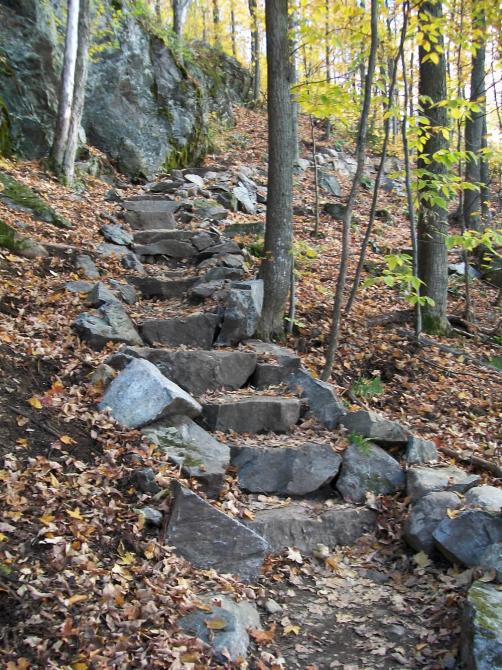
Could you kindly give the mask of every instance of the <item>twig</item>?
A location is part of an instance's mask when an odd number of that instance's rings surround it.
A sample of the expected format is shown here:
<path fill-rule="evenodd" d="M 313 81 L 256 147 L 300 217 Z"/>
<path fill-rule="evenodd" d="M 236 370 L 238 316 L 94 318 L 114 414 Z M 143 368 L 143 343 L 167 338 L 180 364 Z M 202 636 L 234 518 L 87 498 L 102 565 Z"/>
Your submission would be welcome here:
<path fill-rule="evenodd" d="M 453 449 L 445 446 L 440 446 L 439 450 L 448 456 L 456 459 L 462 462 L 467 463 L 479 468 L 487 470 L 499 478 L 502 478 L 502 467 L 499 466 L 489 461 L 478 456 L 472 455 L 468 456 Z"/>

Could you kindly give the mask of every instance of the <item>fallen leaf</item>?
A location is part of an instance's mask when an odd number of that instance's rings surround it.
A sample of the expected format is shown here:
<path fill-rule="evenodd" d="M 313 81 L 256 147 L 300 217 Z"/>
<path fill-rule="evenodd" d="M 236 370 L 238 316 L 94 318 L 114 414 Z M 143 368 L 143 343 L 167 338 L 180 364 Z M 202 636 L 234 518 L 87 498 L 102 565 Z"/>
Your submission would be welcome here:
<path fill-rule="evenodd" d="M 28 400 L 28 403 L 34 408 L 39 410 L 42 409 L 42 404 L 39 398 L 38 398 L 34 396 Z"/>
<path fill-rule="evenodd" d="M 428 566 L 431 562 L 429 556 L 423 551 L 421 551 L 416 554 L 413 557 L 414 562 L 421 568 L 424 568 Z"/>
<path fill-rule="evenodd" d="M 291 624 L 286 626 L 285 626 L 283 630 L 283 635 L 294 634 L 294 635 L 298 635 L 299 634 L 301 629 L 299 625 L 295 625 Z"/>
<path fill-rule="evenodd" d="M 249 634 L 257 643 L 262 644 L 266 644 L 272 642 L 274 638 L 276 630 L 276 624 L 273 624 L 270 629 L 266 630 L 249 629 Z"/>
<path fill-rule="evenodd" d="M 207 619 L 209 620 L 205 620 L 205 624 L 208 629 L 213 630 L 224 630 L 227 626 L 227 622 L 223 619 Z"/>

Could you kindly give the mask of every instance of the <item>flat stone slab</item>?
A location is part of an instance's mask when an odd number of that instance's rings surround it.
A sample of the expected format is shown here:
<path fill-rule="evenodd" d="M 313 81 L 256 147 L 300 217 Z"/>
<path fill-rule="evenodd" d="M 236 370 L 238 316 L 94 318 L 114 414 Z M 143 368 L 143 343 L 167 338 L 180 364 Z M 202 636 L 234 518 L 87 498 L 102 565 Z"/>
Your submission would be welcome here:
<path fill-rule="evenodd" d="M 397 422 L 389 420 L 382 415 L 372 411 L 364 410 L 360 410 L 355 412 L 350 412 L 343 417 L 339 422 L 351 433 L 355 433 L 365 438 L 370 439 L 380 445 L 407 444 L 410 433 L 410 431 Z"/>
<path fill-rule="evenodd" d="M 217 497 L 223 487 L 226 470 L 230 463 L 230 448 L 216 439 L 187 416 L 177 415 L 165 419 L 160 423 L 149 426 L 142 431 L 153 443 L 157 444 L 171 462 L 180 467 L 186 476 L 194 478 L 201 482 L 204 492 L 211 497 Z"/>
<path fill-rule="evenodd" d="M 244 386 L 253 372 L 256 364 L 256 356 L 252 353 L 237 351 L 172 351 L 164 349 L 144 348 L 130 348 L 123 350 L 122 354 L 145 359 L 151 362 L 167 377 L 191 394 L 198 396 L 208 391 L 214 391 L 219 389 L 236 390 Z"/>
<path fill-rule="evenodd" d="M 453 518 L 448 518 L 442 521 L 433 532 L 433 538 L 438 549 L 452 562 L 470 567 L 480 565 L 484 553 L 491 545 L 502 542 L 502 517 L 496 514 L 477 510 L 468 510 Z"/>
<path fill-rule="evenodd" d="M 306 495 L 330 483 L 338 473 L 342 459 L 328 444 L 307 443 L 296 448 L 280 447 L 273 447 L 233 446 L 231 452 L 232 465 L 237 468 L 239 485 L 242 489 L 252 492 L 267 493 L 274 493 L 280 495 Z"/>
<path fill-rule="evenodd" d="M 141 277 L 131 276 L 126 279 L 139 290 L 143 298 L 149 299 L 152 298 L 160 298 L 167 299 L 184 297 L 184 296 L 198 280 L 197 276 L 180 279 L 165 279 L 158 277 Z"/>
<path fill-rule="evenodd" d="M 161 229 L 175 229 L 177 226 L 173 213 L 179 209 L 179 204 L 174 201 L 162 199 L 147 199 L 145 200 L 130 200 L 124 201 L 123 205 L 125 210 L 124 215 L 125 221 L 134 229 L 146 230 Z"/>
<path fill-rule="evenodd" d="M 262 564 L 269 548 L 265 539 L 252 529 L 222 512 L 188 489 L 174 481 L 173 487 L 174 501 L 166 533 L 166 544 L 173 546 L 178 553 L 195 566 L 204 569 L 213 569 L 220 573 L 231 573 L 246 581 L 253 581 L 259 576 Z"/>
<path fill-rule="evenodd" d="M 109 342 L 121 342 L 132 345 L 139 345 L 143 344 L 142 340 L 135 327 L 124 308 L 119 303 L 105 303 L 101 308 L 94 313 L 90 313 L 86 312 L 79 315 L 74 322 L 74 327 L 79 336 L 93 348 L 97 350 L 101 349 Z"/>
<path fill-rule="evenodd" d="M 433 532 L 442 521 L 448 517 L 448 510 L 453 510 L 458 509 L 461 505 L 461 501 L 458 495 L 453 492 L 444 491 L 428 493 L 418 500 L 413 506 L 405 523 L 404 530 L 404 536 L 409 545 L 418 552 L 423 551 L 428 554 L 432 553 L 434 549 L 434 545 Z"/>
<path fill-rule="evenodd" d="M 407 473 L 407 495 L 414 501 L 425 495 L 434 491 L 443 491 L 447 490 L 460 493 L 464 493 L 470 488 L 474 487 L 480 480 L 480 476 L 467 474 L 465 471 L 455 466 L 449 466 L 434 468 L 422 466 L 417 466 L 409 469 Z"/>
<path fill-rule="evenodd" d="M 133 236 L 120 225 L 118 224 L 104 224 L 100 229 L 101 233 L 108 242 L 119 245 L 123 245 L 128 246 L 132 244 L 133 240 Z"/>
<path fill-rule="evenodd" d="M 307 400 L 311 413 L 327 428 L 331 430 L 338 426 L 346 414 L 346 410 L 343 404 L 338 398 L 334 389 L 329 383 L 319 380 L 313 378 L 304 368 L 293 371 L 287 380 L 288 385 L 291 391 L 298 394 L 302 398 Z"/>
<path fill-rule="evenodd" d="M 502 670 L 502 593 L 495 585 L 477 581 L 472 584 L 468 592 L 463 616 L 460 653 L 460 657 L 464 670 Z"/>
<path fill-rule="evenodd" d="M 134 231 L 134 243 L 137 245 L 145 245 L 159 242 L 165 240 L 175 240 L 189 243 L 194 236 L 194 232 L 190 231 L 174 229 L 156 229 L 152 230 Z"/>
<path fill-rule="evenodd" d="M 362 507 L 354 507 L 342 504 L 321 511 L 310 503 L 295 502 L 286 506 L 256 511 L 254 520 L 245 522 L 249 527 L 255 530 L 266 539 L 270 546 L 270 550 L 275 553 L 281 552 L 288 547 L 293 547 L 305 552 L 311 552 L 319 543 L 331 547 L 339 545 L 350 545 L 356 542 L 363 534 L 373 531 L 376 527 L 376 512 Z"/>
<path fill-rule="evenodd" d="M 202 419 L 208 429 L 214 431 L 245 433 L 275 432 L 280 433 L 287 432 L 297 423 L 300 413 L 300 403 L 297 399 L 289 398 L 263 396 L 259 397 L 232 399 L 225 403 L 208 403 L 204 405 Z"/>
<path fill-rule="evenodd" d="M 157 197 L 153 198 L 137 198 L 124 200 L 122 204 L 125 210 L 131 212 L 145 212 L 168 213 L 173 213 L 179 209 L 179 203 L 173 200 Z"/>
<path fill-rule="evenodd" d="M 336 487 L 345 500 L 352 502 L 365 502 L 367 493 L 375 495 L 388 495 L 404 490 L 405 486 L 405 473 L 397 461 L 384 450 L 375 444 L 369 443 L 361 445 L 351 443 L 344 453 L 341 471 L 336 483 Z"/>
<path fill-rule="evenodd" d="M 188 258 L 192 258 L 198 253 L 194 246 L 187 242 L 179 241 L 175 239 L 162 239 L 162 240 L 152 243 L 144 245 L 134 245 L 134 250 L 137 255 L 142 256 L 158 256 L 160 255 L 178 259 Z"/>
<path fill-rule="evenodd" d="M 251 385 L 258 389 L 262 389 L 286 383 L 291 373 L 299 369 L 301 364 L 301 360 L 297 354 L 293 350 L 273 344 L 263 342 L 259 340 L 248 340 L 244 343 L 255 351 L 259 358 L 254 374 L 250 381 Z"/>
<path fill-rule="evenodd" d="M 411 436 L 408 440 L 404 459 L 408 464 L 413 465 L 433 462 L 438 460 L 438 449 L 433 441 Z"/>
<path fill-rule="evenodd" d="M 159 344 L 174 347 L 183 346 L 206 349 L 211 349 L 215 336 L 216 328 L 220 321 L 220 317 L 216 314 L 208 313 L 197 313 L 184 318 L 154 319 L 145 321 L 141 324 L 140 331 L 145 341 L 149 344 Z"/>
<path fill-rule="evenodd" d="M 98 408 L 102 410 L 109 408 L 112 416 L 122 425 L 129 428 L 141 427 L 160 419 L 166 415 L 184 414 L 190 417 L 198 416 L 202 408 L 192 397 L 171 381 L 162 375 L 154 365 L 145 360 L 133 359 L 113 380 L 107 388 Z"/>
<path fill-rule="evenodd" d="M 220 594 L 215 594 L 200 600 L 212 609 L 196 610 L 178 620 L 178 626 L 185 632 L 198 638 L 213 649 L 215 663 L 227 664 L 229 659 L 235 661 L 246 658 L 250 640 L 248 630 L 261 630 L 261 624 L 259 614 L 255 604 L 247 601 L 237 602 L 228 596 Z M 224 621 L 224 626 L 220 623 Z M 215 625 L 210 624 L 214 621 Z"/>

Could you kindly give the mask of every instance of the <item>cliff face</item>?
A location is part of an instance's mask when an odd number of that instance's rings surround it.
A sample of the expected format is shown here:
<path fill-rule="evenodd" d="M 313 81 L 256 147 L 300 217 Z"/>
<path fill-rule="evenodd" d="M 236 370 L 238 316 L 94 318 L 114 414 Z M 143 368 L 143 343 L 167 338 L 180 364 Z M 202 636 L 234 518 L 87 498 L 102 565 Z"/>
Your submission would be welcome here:
<path fill-rule="evenodd" d="M 132 176 L 150 176 L 161 169 L 180 166 L 199 159 L 207 149 L 211 123 L 229 121 L 232 117 L 232 104 L 245 102 L 250 86 L 249 75 L 236 61 L 204 45 L 196 44 L 189 48 L 178 45 L 170 46 L 167 40 L 153 34 L 144 21 L 125 10 L 116 15 L 102 15 L 96 18 L 83 123 L 88 142 L 105 152 L 123 172 Z M 64 45 L 64 2 L 60 0 L 0 0 L 0 107 L 3 111 L 2 143 L 24 157 L 37 158 L 46 155 L 51 144 L 57 106 L 57 97 Z"/>

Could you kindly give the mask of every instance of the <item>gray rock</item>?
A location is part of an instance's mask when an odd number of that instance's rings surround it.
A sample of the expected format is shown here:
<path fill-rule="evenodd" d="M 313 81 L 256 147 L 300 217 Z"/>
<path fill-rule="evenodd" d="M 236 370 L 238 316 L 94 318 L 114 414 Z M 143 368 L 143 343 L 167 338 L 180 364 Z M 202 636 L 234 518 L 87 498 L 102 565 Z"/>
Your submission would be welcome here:
<path fill-rule="evenodd" d="M 228 211 L 215 200 L 201 198 L 193 201 L 193 212 L 195 217 L 201 220 L 221 221 L 228 216 Z"/>
<path fill-rule="evenodd" d="M 134 236 L 134 243 L 138 245 L 147 245 L 152 244 L 166 240 L 175 240 L 189 243 L 194 237 L 194 233 L 190 231 L 174 229 L 157 229 L 155 230 L 143 230 L 135 231 Z"/>
<path fill-rule="evenodd" d="M 277 614 L 282 612 L 283 611 L 283 607 L 278 602 L 273 599 L 270 598 L 265 601 L 264 606 L 268 613 L 271 614 Z"/>
<path fill-rule="evenodd" d="M 163 518 L 163 514 L 158 510 L 154 508 L 148 506 L 137 510 L 144 518 L 146 523 L 153 526 L 158 527 L 162 525 Z"/>
<path fill-rule="evenodd" d="M 354 543 L 365 533 L 373 531 L 376 526 L 376 512 L 363 507 L 356 508 L 342 504 L 320 511 L 315 506 L 300 502 L 296 502 L 282 507 L 260 510 L 255 513 L 255 519 L 245 523 L 265 537 L 270 546 L 270 550 L 275 553 L 280 552 L 289 547 L 294 547 L 304 552 L 311 552 L 315 549 L 316 545 L 323 544 L 333 547 L 339 545 L 350 545 Z"/>
<path fill-rule="evenodd" d="M 484 486 L 476 486 L 473 488 L 469 489 L 465 495 L 465 504 L 469 506 L 480 508 L 487 511 L 500 512 L 502 509 L 502 489 L 492 486 L 482 485 Z"/>
<path fill-rule="evenodd" d="M 306 495 L 330 483 L 338 473 L 342 459 L 328 444 L 307 443 L 296 448 L 280 447 L 270 447 L 236 446 L 232 448 L 232 465 L 237 467 L 239 486 L 244 489 L 252 492 L 267 493 L 272 493 L 280 495 Z"/>
<path fill-rule="evenodd" d="M 177 552 L 195 566 L 204 569 L 213 569 L 220 573 L 231 573 L 246 581 L 252 581 L 259 576 L 262 564 L 268 550 L 268 544 L 258 533 L 212 506 L 196 494 L 174 482 L 173 486 L 174 500 L 166 535 L 166 543 L 174 547 Z"/>
<path fill-rule="evenodd" d="M 439 524 L 448 517 L 447 513 L 449 509 L 457 509 L 462 505 L 459 496 L 452 492 L 443 491 L 430 493 L 421 498 L 413 506 L 404 527 L 404 536 L 409 545 L 419 552 L 423 551 L 428 554 L 432 552 L 434 548 L 433 532 Z"/>
<path fill-rule="evenodd" d="M 226 254 L 240 254 L 242 253 L 241 249 L 238 244 L 231 240 L 226 240 L 215 244 L 213 244 L 205 249 L 199 253 L 198 258 L 200 260 L 204 260 L 212 256 Z"/>
<path fill-rule="evenodd" d="M 155 365 L 163 374 L 189 393 L 197 396 L 207 392 L 220 389 L 235 390 L 243 387 L 253 372 L 256 362 L 256 354 L 238 351 L 171 351 L 163 349 L 147 348 L 129 348 L 121 352 L 126 355 L 146 359 Z"/>
<path fill-rule="evenodd" d="M 340 423 L 347 429 L 349 433 L 353 433 L 369 439 L 381 445 L 406 444 L 410 435 L 410 431 L 397 422 L 386 419 L 384 416 L 375 412 L 366 410 L 359 410 L 347 414 L 340 419 Z"/>
<path fill-rule="evenodd" d="M 203 277 L 203 281 L 206 282 L 223 279 L 226 280 L 237 280 L 241 278 L 243 274 L 243 270 L 238 268 L 216 267 L 206 272 Z"/>
<path fill-rule="evenodd" d="M 412 436 L 408 440 L 404 460 L 411 465 L 427 463 L 429 462 L 438 460 L 438 451 L 436 445 L 432 441 Z"/>
<path fill-rule="evenodd" d="M 334 203 L 330 202 L 328 203 L 324 203 L 323 207 L 323 211 L 336 220 L 342 221 L 345 215 L 346 210 L 346 206 L 340 203 Z"/>
<path fill-rule="evenodd" d="M 465 275 L 465 270 L 466 266 L 464 262 L 459 262 L 457 263 L 452 263 L 448 264 L 448 269 L 449 273 L 456 274 L 463 276 Z M 472 279 L 476 279 L 480 277 L 481 273 L 475 268 L 467 264 L 467 271 L 468 277 Z"/>
<path fill-rule="evenodd" d="M 472 584 L 467 595 L 462 624 L 460 655 L 462 666 L 465 670 L 502 670 L 502 592 L 494 585 L 477 581 Z"/>
<path fill-rule="evenodd" d="M 229 223 L 225 225 L 225 235 L 229 237 L 253 236 L 260 237 L 264 236 L 265 230 L 265 224 L 258 220 L 257 222 Z"/>
<path fill-rule="evenodd" d="M 295 167 L 296 167 L 301 171 L 305 171 L 309 168 L 311 164 L 309 160 L 300 158 L 297 158 L 295 162 Z"/>
<path fill-rule="evenodd" d="M 128 251 L 127 253 L 122 256 L 121 261 L 122 266 L 127 269 L 135 271 L 139 273 L 144 274 L 145 270 L 140 260 L 132 251 Z"/>
<path fill-rule="evenodd" d="M 116 371 L 109 365 L 105 363 L 102 363 L 95 369 L 90 378 L 90 384 L 100 386 L 106 388 L 116 375 Z"/>
<path fill-rule="evenodd" d="M 198 233 L 192 237 L 191 242 L 196 249 L 200 252 L 214 245 L 219 239 L 213 234 L 203 231 Z"/>
<path fill-rule="evenodd" d="M 235 602 L 232 598 L 219 594 L 214 594 L 212 602 L 210 597 L 203 598 L 203 602 L 211 606 L 211 611 L 195 611 L 178 620 L 179 627 L 187 633 L 198 638 L 213 649 L 215 663 L 226 665 L 229 661 L 235 661 L 246 658 L 249 644 L 249 629 L 257 630 L 261 629 L 261 625 L 259 615 L 255 605 L 246 601 Z M 216 620 L 219 626 L 221 621 L 225 622 L 224 628 L 213 630 L 208 622 Z"/>
<path fill-rule="evenodd" d="M 280 433 L 287 432 L 297 423 L 300 412 L 300 404 L 298 400 L 293 398 L 265 397 L 242 398 L 223 403 L 208 403 L 203 406 L 203 422 L 209 430 L 215 431 L 245 433 L 275 432 Z"/>
<path fill-rule="evenodd" d="M 115 257 L 121 258 L 131 253 L 127 246 L 114 244 L 110 243 L 101 243 L 97 248 L 97 253 L 104 258 Z"/>
<path fill-rule="evenodd" d="M 175 347 L 185 345 L 191 347 L 197 347 L 205 349 L 211 349 L 214 340 L 216 328 L 220 321 L 220 317 L 216 314 L 206 313 L 196 313 L 185 318 L 157 319 L 144 321 L 141 326 L 141 332 L 143 337 L 148 344 L 160 344 Z"/>
<path fill-rule="evenodd" d="M 490 545 L 502 542 L 502 517 L 492 513 L 475 510 L 468 510 L 453 518 L 448 518 L 442 521 L 433 532 L 433 537 L 437 547 L 450 561 L 470 567 L 480 565 L 483 554 Z"/>
<path fill-rule="evenodd" d="M 125 209 L 124 216 L 125 221 L 135 230 L 171 230 L 176 228 L 177 226 L 174 216 L 174 212 L 179 208 L 179 204 L 174 201 L 163 199 L 157 199 L 155 200 L 146 200 L 124 201 L 123 205 Z"/>
<path fill-rule="evenodd" d="M 488 571 L 495 571 L 495 581 L 500 584 L 502 584 L 502 542 L 496 543 L 489 546 L 483 553 L 480 560 L 480 567 Z"/>
<path fill-rule="evenodd" d="M 133 428 L 144 426 L 169 415 L 180 414 L 185 414 L 190 417 L 198 416 L 202 407 L 189 395 L 179 387 L 162 375 L 156 367 L 146 360 L 134 359 L 115 378 L 108 387 L 98 407 L 102 410 L 110 408 L 111 414 L 117 422 L 126 427 Z"/>
<path fill-rule="evenodd" d="M 246 282 L 237 282 L 232 285 L 224 312 L 222 325 L 216 344 L 225 345 L 235 344 L 254 335 L 260 318 L 263 304 L 263 280 L 251 280 Z"/>
<path fill-rule="evenodd" d="M 475 475 L 469 475 L 461 469 L 455 466 L 449 466 L 432 468 L 417 466 L 409 469 L 407 475 L 407 495 L 414 501 L 427 494 L 436 491 L 454 491 L 459 493 L 463 493 L 477 484 L 481 479 Z"/>
<path fill-rule="evenodd" d="M 92 280 L 99 279 L 100 274 L 94 262 L 91 257 L 85 254 L 78 254 L 75 259 L 75 263 L 77 270 L 87 278 Z"/>
<path fill-rule="evenodd" d="M 173 280 L 160 277 L 136 277 L 132 276 L 127 278 L 128 282 L 134 285 L 140 292 L 143 298 L 162 298 L 166 299 L 183 297 L 187 293 L 197 280 L 197 277 L 191 277 Z"/>
<path fill-rule="evenodd" d="M 160 423 L 145 428 L 143 432 L 153 443 L 158 444 L 169 460 L 182 469 L 186 476 L 195 478 L 201 482 L 204 492 L 211 497 L 217 497 L 224 486 L 226 470 L 230 462 L 230 450 L 228 446 L 218 441 L 211 435 L 188 417 L 181 415 L 176 415 L 165 419 Z"/>
<path fill-rule="evenodd" d="M 261 389 L 286 383 L 288 378 L 292 372 L 297 371 L 301 364 L 301 360 L 293 350 L 256 340 L 247 340 L 246 345 L 253 348 L 262 359 L 266 359 L 266 362 L 258 361 L 255 372 L 250 380 L 250 384 L 257 389 Z"/>
<path fill-rule="evenodd" d="M 84 313 L 78 316 L 74 323 L 75 329 L 81 338 L 89 344 L 93 349 L 100 350 L 110 341 L 115 342 L 122 342 L 132 345 L 142 345 L 142 340 L 125 310 L 119 303 L 106 303 L 95 313 Z"/>
<path fill-rule="evenodd" d="M 185 174 L 184 175 L 184 179 L 187 181 L 192 183 L 201 188 L 205 188 L 205 183 L 203 178 L 200 175 L 187 173 Z"/>
<path fill-rule="evenodd" d="M 200 298 L 205 299 L 212 296 L 226 287 L 225 280 L 215 280 L 208 282 L 199 282 L 194 284 L 189 294 L 195 298 Z"/>
<path fill-rule="evenodd" d="M 100 229 L 101 234 L 104 236 L 107 241 L 113 243 L 113 244 L 129 246 L 133 243 L 133 238 L 131 234 L 127 231 L 120 225 L 116 224 L 104 224 Z"/>
<path fill-rule="evenodd" d="M 119 281 L 110 278 L 109 282 L 112 289 L 116 291 L 120 296 L 125 303 L 131 305 L 137 303 L 137 295 L 134 286 L 127 284 L 120 283 Z"/>
<path fill-rule="evenodd" d="M 82 280 L 71 280 L 65 283 L 65 289 L 71 292 L 86 294 L 90 293 L 95 285 L 94 283 Z"/>
<path fill-rule="evenodd" d="M 248 214 L 256 214 L 256 189 L 253 191 L 247 188 L 243 183 L 239 182 L 237 186 L 233 188 L 232 193 L 237 200 L 239 209 L 244 212 Z"/>
<path fill-rule="evenodd" d="M 106 303 L 120 303 L 120 299 L 102 282 L 97 282 L 94 286 L 92 290 L 89 295 L 88 300 L 89 305 L 96 307 L 100 307 Z"/>
<path fill-rule="evenodd" d="M 305 369 L 301 368 L 291 373 L 287 380 L 288 385 L 291 391 L 300 395 L 301 398 L 306 398 L 311 412 L 323 425 L 329 429 L 333 429 L 338 426 L 345 416 L 346 412 L 344 405 L 338 398 L 334 389 L 331 384 L 313 378 Z"/>
<path fill-rule="evenodd" d="M 130 478 L 130 483 L 140 492 L 149 495 L 155 495 L 161 490 L 155 479 L 155 472 L 150 468 L 141 468 L 143 469 L 138 469 L 133 472 Z"/>
<path fill-rule="evenodd" d="M 146 245 L 135 245 L 134 248 L 135 253 L 140 256 L 155 256 L 164 255 L 173 258 L 181 259 L 194 257 L 197 253 L 197 249 L 189 243 L 172 239 L 164 239 L 160 241 Z"/>
<path fill-rule="evenodd" d="M 318 173 L 319 181 L 319 187 L 330 194 L 336 197 L 341 197 L 341 188 L 340 184 L 338 180 L 334 174 L 330 174 L 320 169 Z"/>
<path fill-rule="evenodd" d="M 362 445 L 350 444 L 343 456 L 341 471 L 336 484 L 337 489 L 345 500 L 353 502 L 364 502 L 368 493 L 379 495 L 387 495 L 403 490 L 405 486 L 405 474 L 397 461 L 380 447 L 371 443 Z"/>

